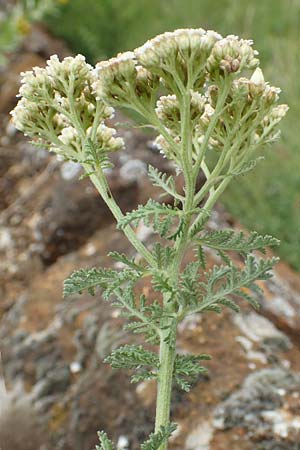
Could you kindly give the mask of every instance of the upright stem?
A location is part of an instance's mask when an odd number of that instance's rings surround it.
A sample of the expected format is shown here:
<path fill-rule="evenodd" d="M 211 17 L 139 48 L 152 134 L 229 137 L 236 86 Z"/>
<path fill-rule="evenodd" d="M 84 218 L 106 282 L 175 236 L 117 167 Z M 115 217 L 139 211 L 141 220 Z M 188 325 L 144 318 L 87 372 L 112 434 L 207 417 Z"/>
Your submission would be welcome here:
<path fill-rule="evenodd" d="M 158 432 L 162 426 L 167 426 L 170 421 L 170 413 L 171 397 L 173 377 L 172 375 L 173 373 L 175 357 L 175 347 L 171 346 L 162 339 L 160 346 L 160 367 L 158 379 L 156 411 L 155 432 Z M 163 444 L 159 450 L 167 450 L 167 443 Z"/>
<path fill-rule="evenodd" d="M 184 211 L 186 214 L 186 223 L 182 234 L 175 243 L 176 253 L 172 266 L 170 268 L 170 281 L 174 283 L 177 282 L 183 256 L 187 246 L 191 217 L 188 212 L 192 210 L 195 187 L 195 179 L 190 168 L 191 166 L 192 155 L 190 125 L 190 92 L 188 87 L 182 99 L 181 120 L 182 148 L 183 171 L 185 179 L 185 194 Z M 170 422 L 171 397 L 175 359 L 176 355 L 176 331 L 173 343 L 166 342 L 166 336 L 162 336 L 160 344 L 160 364 L 158 378 L 156 411 L 155 432 L 158 432 L 162 426 L 166 427 Z M 166 442 L 160 446 L 159 450 L 167 450 L 168 443 Z M 164 306 L 168 308 L 168 297 L 164 295 Z"/>
<path fill-rule="evenodd" d="M 111 193 L 105 177 L 102 173 L 98 174 L 94 173 L 95 174 L 90 175 L 90 178 L 96 188 L 111 211 L 117 222 L 123 218 L 123 214 L 119 207 L 116 203 Z M 137 252 L 141 254 L 150 265 L 155 266 L 155 260 L 151 254 L 143 244 L 137 237 L 135 233 L 130 226 L 125 226 L 124 231 L 125 235 L 137 251 Z"/>

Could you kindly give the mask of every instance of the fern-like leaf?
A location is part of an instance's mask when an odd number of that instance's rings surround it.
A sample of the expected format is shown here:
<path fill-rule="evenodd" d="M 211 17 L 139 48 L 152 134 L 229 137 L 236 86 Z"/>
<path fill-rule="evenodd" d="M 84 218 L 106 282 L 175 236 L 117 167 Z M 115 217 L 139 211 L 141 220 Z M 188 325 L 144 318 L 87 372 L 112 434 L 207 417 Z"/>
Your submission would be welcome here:
<path fill-rule="evenodd" d="M 71 276 L 64 281 L 64 288 L 63 293 L 64 297 L 76 294 L 86 290 L 92 295 L 94 295 L 96 287 L 100 287 L 106 290 L 108 294 L 123 283 L 130 281 L 134 281 L 138 279 L 140 274 L 136 271 L 126 269 L 122 271 L 118 271 L 110 269 L 94 268 L 89 269 L 81 269 L 72 273 Z"/>
<path fill-rule="evenodd" d="M 256 232 L 252 232 L 247 236 L 242 231 L 238 232 L 231 230 L 217 230 L 219 231 L 206 232 L 197 240 L 200 244 L 214 249 L 220 252 L 229 251 L 235 251 L 244 254 L 257 250 L 264 253 L 266 247 L 273 247 L 278 246 L 280 242 L 274 237 L 267 235 L 262 236 Z"/>
<path fill-rule="evenodd" d="M 158 368 L 159 363 L 159 359 L 157 354 L 153 352 L 147 350 L 141 345 L 125 345 L 115 350 L 106 358 L 104 362 L 108 363 L 115 369 L 137 369 L 146 366 Z"/>
<path fill-rule="evenodd" d="M 141 273 L 145 270 L 144 267 L 136 263 L 135 264 L 134 258 L 128 258 L 125 254 L 117 252 L 118 251 L 111 251 L 113 252 L 109 252 L 108 255 L 109 256 L 116 261 L 124 265 Z"/>
<path fill-rule="evenodd" d="M 259 303 L 243 290 L 246 288 L 255 292 L 258 287 L 255 282 L 258 280 L 267 280 L 272 276 L 271 271 L 276 263 L 278 262 L 278 258 L 263 259 L 257 260 L 253 255 L 248 255 L 243 269 L 239 269 L 233 265 L 229 266 L 216 266 L 211 270 L 205 274 L 205 281 L 199 283 L 199 294 L 198 305 L 190 308 L 191 312 L 208 311 L 220 312 L 220 305 L 226 306 L 238 312 L 238 307 L 231 298 L 233 296 L 240 297 L 249 302 L 252 306 L 257 307 Z"/>
<path fill-rule="evenodd" d="M 137 209 L 127 213 L 118 223 L 118 228 L 123 229 L 129 225 L 137 226 L 142 219 L 144 223 L 147 227 L 152 227 L 154 231 L 162 237 L 166 238 L 173 224 L 175 219 L 182 216 L 182 212 L 179 208 L 157 202 L 153 199 L 149 199 L 145 205 L 139 205 Z"/>
<path fill-rule="evenodd" d="M 160 431 L 156 433 L 152 433 L 149 437 L 149 439 L 141 445 L 141 450 L 159 450 L 162 444 L 166 443 L 171 435 L 175 430 L 176 428 L 176 424 L 172 423 L 165 427 L 161 427 Z"/>
<path fill-rule="evenodd" d="M 191 389 L 191 383 L 193 383 L 201 373 L 206 373 L 207 369 L 199 364 L 200 361 L 205 360 L 209 360 L 212 358 L 206 354 L 199 355 L 177 355 L 175 360 L 174 369 L 174 378 L 176 382 L 181 388 L 187 392 Z"/>
<path fill-rule="evenodd" d="M 247 161 L 243 164 L 237 169 L 233 170 L 234 171 L 230 173 L 234 176 L 238 176 L 246 173 L 254 169 L 258 163 L 265 159 L 264 158 L 263 156 L 260 156 L 256 158 L 249 161 Z"/>
<path fill-rule="evenodd" d="M 112 441 L 110 440 L 105 432 L 101 431 L 102 432 L 98 432 L 98 437 L 100 442 L 100 446 L 96 445 L 96 450 L 114 450 L 115 446 L 114 448 Z"/>
<path fill-rule="evenodd" d="M 172 175 L 169 176 L 165 173 L 160 172 L 158 169 L 153 167 L 154 166 L 149 165 L 148 170 L 149 177 L 152 182 L 154 186 L 160 187 L 164 192 L 169 194 L 179 201 L 183 201 L 184 199 L 181 195 L 177 193 L 174 179 Z"/>

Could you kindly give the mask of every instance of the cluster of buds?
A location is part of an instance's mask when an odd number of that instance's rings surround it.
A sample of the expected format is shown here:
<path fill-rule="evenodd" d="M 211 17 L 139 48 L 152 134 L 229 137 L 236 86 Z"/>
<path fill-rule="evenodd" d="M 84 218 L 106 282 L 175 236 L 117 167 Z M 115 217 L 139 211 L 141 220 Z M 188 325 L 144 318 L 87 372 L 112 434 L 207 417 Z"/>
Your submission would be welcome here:
<path fill-rule="evenodd" d="M 48 147 L 61 157 L 79 161 L 83 159 L 85 142 L 93 136 L 94 144 L 101 151 L 115 151 L 123 146 L 123 141 L 119 138 L 114 137 L 115 130 L 106 127 L 103 122 L 112 117 L 114 112 L 113 108 L 105 105 L 103 101 L 97 100 L 92 88 L 93 78 L 93 68 L 87 63 L 82 55 L 78 55 L 74 58 L 68 57 L 61 61 L 55 55 L 50 58 L 45 68 L 36 67 L 31 71 L 22 73 L 21 86 L 19 94 L 21 98 L 12 113 L 14 126 L 30 137 L 37 143 Z M 97 116 L 97 124 L 94 124 Z M 92 132 L 95 127 L 96 132 Z"/>
<path fill-rule="evenodd" d="M 158 149 L 161 154 L 165 157 L 169 159 L 174 161 L 177 165 L 179 168 L 181 165 L 180 156 L 176 151 L 174 147 L 175 145 L 180 147 L 181 141 L 180 135 L 176 135 L 172 137 L 172 142 L 173 140 L 174 145 L 171 145 L 171 141 L 167 141 L 162 135 L 158 135 L 154 141 L 154 145 L 156 149 Z M 173 132 L 169 129 L 165 130 L 171 134 Z"/>
<path fill-rule="evenodd" d="M 176 95 L 172 94 L 174 95 L 161 96 L 157 102 L 156 110 L 155 110 L 158 117 L 163 124 L 175 134 L 180 134 L 181 120 L 180 105 Z M 192 91 L 190 93 L 190 119 L 192 123 L 196 123 L 202 115 L 204 113 L 206 101 L 206 98 L 198 92 Z"/>
<path fill-rule="evenodd" d="M 124 146 L 124 140 L 120 137 L 116 137 L 117 132 L 115 128 L 110 127 L 106 126 L 103 122 L 97 127 L 96 136 L 96 147 L 100 148 L 101 149 L 109 149 L 110 152 L 114 152 L 119 150 L 123 148 Z M 87 133 L 88 135 L 91 130 L 87 129 Z"/>
<path fill-rule="evenodd" d="M 231 89 L 231 96 L 235 102 L 242 102 L 250 104 L 258 100 L 265 107 L 270 106 L 278 101 L 280 92 L 281 92 L 280 88 L 274 87 L 265 82 L 263 74 L 261 68 L 256 68 L 256 69 L 250 79 L 243 77 L 233 81 Z"/>
<path fill-rule="evenodd" d="M 93 84 L 93 89 L 98 99 L 104 99 L 108 104 L 112 104 L 118 106 L 130 106 L 137 99 L 143 98 L 147 101 L 151 100 L 159 85 L 159 81 L 158 77 L 151 73 L 144 67 L 138 65 L 133 52 L 125 52 L 114 58 L 98 63 L 95 70 L 95 80 Z"/>
<path fill-rule="evenodd" d="M 255 136 L 260 143 L 262 140 L 266 143 L 270 143 L 276 141 L 280 136 L 280 130 L 276 130 L 276 127 L 280 121 L 284 118 L 289 109 L 288 105 L 284 104 L 273 106 L 267 115 L 265 115 L 259 126 L 257 128 Z"/>
<path fill-rule="evenodd" d="M 256 68 L 250 79 L 243 77 L 232 81 L 228 95 L 224 103 L 224 112 L 216 120 L 208 142 L 210 146 L 217 150 L 222 150 L 226 144 L 232 146 L 240 142 L 241 152 L 243 147 L 247 148 L 246 142 L 265 144 L 277 139 L 278 134 L 275 130 L 276 126 L 286 113 L 289 108 L 285 105 L 276 106 L 279 98 L 280 89 L 269 85 L 264 79 L 263 73 L 260 68 Z M 220 87 L 212 83 L 207 90 L 208 104 L 205 111 L 195 129 L 195 133 L 199 142 L 202 142 L 211 122 L 214 117 L 216 105 L 220 94 Z"/>
<path fill-rule="evenodd" d="M 207 31 L 201 29 L 179 29 L 172 32 L 167 32 L 157 36 L 135 50 L 135 55 L 138 62 L 152 72 L 157 74 L 164 79 L 166 85 L 169 87 L 170 76 L 174 75 L 174 71 L 185 86 L 188 78 L 188 72 L 193 81 L 190 87 L 193 88 L 202 86 L 205 80 L 205 67 L 206 61 L 214 45 L 222 37 L 214 31 Z"/>
<path fill-rule="evenodd" d="M 92 66 L 86 63 L 84 56 L 78 55 L 75 57 L 67 57 L 62 61 L 60 61 L 57 55 L 52 55 L 47 63 L 46 72 L 51 80 L 55 90 L 63 95 L 72 95 L 76 98 L 81 94 L 85 87 L 90 85 L 92 81 Z"/>
<path fill-rule="evenodd" d="M 258 66 L 259 62 L 258 58 L 255 57 L 259 53 L 252 48 L 253 41 L 249 40 L 240 39 L 236 36 L 230 35 L 225 38 L 218 41 L 215 45 L 207 61 L 207 70 L 212 78 L 233 73 L 238 73 L 245 69 L 254 69 Z"/>
<path fill-rule="evenodd" d="M 223 38 L 217 32 L 200 29 L 181 29 L 159 35 L 132 52 L 127 52 L 97 64 L 94 70 L 81 55 L 60 61 L 56 55 L 51 57 L 45 68 L 35 68 L 23 75 L 20 91 L 21 99 L 12 114 L 16 127 L 40 143 L 50 146 L 52 150 L 66 158 L 82 160 L 86 142 L 92 139 L 93 147 L 106 154 L 123 147 L 123 141 L 115 136 L 115 130 L 107 127 L 103 122 L 113 116 L 113 106 L 130 108 L 142 114 L 151 125 L 164 130 L 155 142 L 165 156 L 174 160 L 180 166 L 181 154 L 181 134 L 186 124 L 183 120 L 183 110 L 189 122 L 189 133 L 194 145 L 193 153 L 195 160 L 200 147 L 203 155 L 203 144 L 218 150 L 227 149 L 238 141 L 242 152 L 249 142 L 266 143 L 276 137 L 275 127 L 287 112 L 286 105 L 277 106 L 280 90 L 265 82 L 261 69 L 257 68 L 259 60 L 250 40 L 245 40 L 231 35 Z M 243 77 L 243 70 L 255 70 L 250 78 Z"/>
<path fill-rule="evenodd" d="M 205 138 L 206 133 L 215 114 L 215 110 L 211 103 L 205 103 L 205 108 L 203 113 L 199 119 L 195 127 L 194 133 L 197 141 L 199 145 L 203 145 L 202 144 Z M 208 147 L 217 150 L 221 150 L 223 146 L 223 140 L 221 139 L 221 135 L 224 130 L 224 125 L 221 117 L 217 122 L 217 123 L 212 132 L 208 140 Z"/>

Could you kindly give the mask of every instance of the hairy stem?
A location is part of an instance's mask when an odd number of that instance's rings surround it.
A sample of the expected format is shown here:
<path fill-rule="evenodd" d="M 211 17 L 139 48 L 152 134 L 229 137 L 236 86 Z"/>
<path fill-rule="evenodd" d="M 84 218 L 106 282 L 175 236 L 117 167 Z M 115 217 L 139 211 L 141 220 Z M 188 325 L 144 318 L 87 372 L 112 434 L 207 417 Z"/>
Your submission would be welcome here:
<path fill-rule="evenodd" d="M 162 338 L 160 346 L 160 366 L 158 378 L 157 394 L 156 411 L 155 432 L 158 432 L 162 426 L 167 426 L 170 421 L 170 413 L 171 397 L 173 377 L 173 372 L 175 357 L 175 347 L 171 346 L 166 342 Z M 160 447 L 160 450 L 167 450 L 167 442 Z"/>
<path fill-rule="evenodd" d="M 96 188 L 102 197 L 104 201 L 109 208 L 118 223 L 123 217 L 123 213 L 113 198 L 104 175 L 105 174 L 99 173 L 90 174 L 90 178 Z M 140 253 L 151 266 L 155 266 L 155 261 L 151 254 L 143 244 L 137 237 L 135 233 L 129 225 L 124 228 L 124 232 L 126 236 L 138 253 Z M 88 171 L 88 167 L 86 170 Z"/>
<path fill-rule="evenodd" d="M 181 115 L 182 151 L 183 171 L 185 179 L 185 194 L 184 211 L 187 215 L 186 223 L 182 234 L 177 240 L 175 244 L 176 254 L 171 268 L 170 279 L 173 283 L 177 283 L 183 257 L 187 248 L 189 231 L 191 220 L 191 215 L 189 215 L 193 205 L 193 200 L 195 189 L 195 179 L 190 168 L 192 159 L 191 150 L 190 115 L 190 94 L 188 86 L 187 91 L 182 100 Z M 161 426 L 167 426 L 170 421 L 170 412 L 174 365 L 176 354 L 176 339 L 177 321 L 176 325 L 175 335 L 170 344 L 163 335 L 160 344 L 160 365 L 158 377 L 156 412 L 155 432 L 158 432 Z M 168 303 L 168 297 L 164 296 L 164 303 L 165 307 L 173 308 Z M 158 450 L 167 450 L 168 444 L 166 441 Z"/>

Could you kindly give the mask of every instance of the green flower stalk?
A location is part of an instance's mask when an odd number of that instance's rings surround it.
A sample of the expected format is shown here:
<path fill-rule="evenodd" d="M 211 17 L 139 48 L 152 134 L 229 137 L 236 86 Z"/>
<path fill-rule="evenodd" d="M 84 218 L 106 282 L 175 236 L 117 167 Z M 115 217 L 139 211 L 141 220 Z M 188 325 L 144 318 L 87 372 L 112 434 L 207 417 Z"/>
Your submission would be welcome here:
<path fill-rule="evenodd" d="M 14 125 L 38 145 L 47 147 L 61 159 L 79 162 L 114 215 L 119 229 L 123 231 L 136 251 L 134 259 L 113 251 L 109 256 L 122 263 L 122 269 L 98 268 L 76 271 L 65 281 L 64 295 L 80 294 L 85 288 L 92 294 L 100 287 L 105 300 L 111 299 L 127 320 L 125 328 L 144 335 L 145 343 L 159 346 L 158 353 L 142 345 L 127 345 L 115 350 L 106 360 L 114 367 L 133 370 L 132 382 L 157 379 L 157 395 L 155 429 L 146 442 L 141 445 L 141 450 L 166 450 L 174 425 L 169 421 L 172 387 L 174 382 L 187 391 L 205 369 L 200 363 L 211 358 L 207 355 L 179 355 L 176 350 L 177 326 L 187 315 L 209 311 L 220 313 L 223 306 L 239 311 L 236 301 L 241 298 L 258 308 L 256 281 L 268 279 L 277 258 L 260 258 L 258 253 L 279 243 L 276 239 L 253 232 L 248 235 L 231 230 L 207 231 L 206 225 L 215 204 L 232 179 L 254 168 L 261 159 L 258 150 L 279 138 L 278 124 L 289 109 L 285 104 L 278 104 L 280 89 L 270 86 L 264 79 L 252 42 L 233 36 L 221 37 L 217 32 L 200 29 L 182 29 L 157 36 L 133 52 L 127 52 L 91 67 L 81 55 L 61 61 L 53 55 L 45 68 L 37 68 L 23 74 L 19 103 L 12 113 Z M 110 154 L 124 147 L 124 141 L 105 122 L 114 115 L 114 108 L 133 111 L 141 116 L 144 122 L 157 132 L 156 145 L 166 158 L 172 160 L 176 168 L 176 176 L 168 176 L 149 166 L 149 176 L 152 182 L 173 198 L 173 204 L 169 205 L 149 199 L 147 203 L 124 215 L 117 204 L 109 188 L 104 169 L 112 166 Z M 153 245 L 147 246 L 138 239 L 135 229 L 142 220 L 158 237 Z M 136 285 L 142 277 L 150 277 L 157 299 L 151 300 L 138 292 Z M 221 263 L 208 270 L 205 258 L 206 248 L 213 248 L 220 257 Z M 113 444 L 102 431 L 99 435 L 101 450 L 113 450 Z M 176 190 L 176 177 L 180 173 L 185 179 L 184 194 Z M 243 267 L 234 265 L 231 252 L 237 252 L 244 261 Z M 182 261 L 188 250 L 194 250 L 194 259 L 185 265 Z M 198 190 L 196 182 L 201 171 L 206 179 Z"/>

